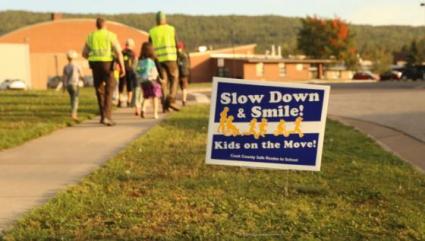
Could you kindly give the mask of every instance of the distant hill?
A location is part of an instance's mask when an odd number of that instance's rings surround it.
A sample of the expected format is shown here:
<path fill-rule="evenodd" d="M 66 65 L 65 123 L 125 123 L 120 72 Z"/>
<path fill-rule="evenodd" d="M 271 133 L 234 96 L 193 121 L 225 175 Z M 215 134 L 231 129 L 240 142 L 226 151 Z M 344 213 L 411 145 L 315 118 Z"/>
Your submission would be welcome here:
<path fill-rule="evenodd" d="M 220 47 L 243 44 L 254 43 L 258 43 L 258 51 L 262 52 L 272 44 L 281 45 L 285 54 L 296 53 L 296 35 L 301 24 L 300 18 L 277 16 L 239 16 L 233 15 L 217 16 L 168 15 L 168 18 L 170 23 L 176 26 L 179 39 L 183 39 L 190 50 L 195 50 L 198 45 L 207 45 L 215 48 Z M 386 26 L 352 25 L 352 30 L 355 35 L 355 40 L 357 48 L 363 56 L 371 58 L 380 58 L 383 54 L 388 58 L 393 52 L 399 50 L 403 45 L 408 44 L 413 40 L 425 37 L 425 27 L 397 26 Z M 0 13 L 0 35 L 30 24 L 46 21 L 50 21 L 50 13 L 40 13 L 20 11 L 4 11 Z M 147 31 L 150 27 L 154 25 L 154 13 L 150 14 L 130 14 L 102 15 L 108 19 L 126 24 Z M 65 14 L 63 18 L 92 18 L 99 15 L 87 14 Z"/>

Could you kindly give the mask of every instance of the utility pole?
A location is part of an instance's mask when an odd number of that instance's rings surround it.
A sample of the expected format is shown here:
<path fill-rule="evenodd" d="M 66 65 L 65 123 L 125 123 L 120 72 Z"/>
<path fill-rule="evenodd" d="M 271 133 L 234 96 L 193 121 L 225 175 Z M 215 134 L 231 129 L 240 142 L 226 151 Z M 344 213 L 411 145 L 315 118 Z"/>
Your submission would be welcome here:
<path fill-rule="evenodd" d="M 231 64 L 232 62 L 231 66 L 231 70 L 232 68 L 231 73 L 232 71 L 231 76 L 232 78 L 236 78 L 235 69 L 235 60 L 236 62 L 235 57 L 236 53 L 235 52 L 235 35 L 234 30 L 232 27 L 230 34 L 231 34 L 231 38 L 232 54 L 233 56 L 232 57 Z"/>
<path fill-rule="evenodd" d="M 421 5 L 419 6 L 424 7 L 425 10 L 425 2 L 423 2 L 419 4 Z M 423 71 L 423 79 L 425 79 L 425 74 Z"/>

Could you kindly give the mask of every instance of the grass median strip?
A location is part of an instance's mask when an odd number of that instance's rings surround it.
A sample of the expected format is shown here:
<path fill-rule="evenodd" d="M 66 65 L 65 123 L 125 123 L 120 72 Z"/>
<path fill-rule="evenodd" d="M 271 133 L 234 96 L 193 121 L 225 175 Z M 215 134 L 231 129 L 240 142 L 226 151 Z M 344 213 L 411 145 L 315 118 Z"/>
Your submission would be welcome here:
<path fill-rule="evenodd" d="M 191 83 L 188 88 L 191 89 L 197 89 L 210 88 L 212 87 L 212 83 L 210 82 L 194 82 L 196 83 Z"/>
<path fill-rule="evenodd" d="M 172 115 L 111 160 L 103 167 L 84 179 L 81 183 L 62 192 L 46 204 L 28 214 L 9 230 L 4 233 L 3 239 L 10 240 L 190 240 L 425 240 L 425 176 L 394 156 L 386 152 L 359 132 L 332 121 L 328 121 L 321 172 L 308 172 L 257 170 L 234 167 L 208 166 L 204 164 L 205 146 L 208 117 L 208 106 L 192 106 Z M 284 189 L 287 177 L 290 191 L 286 197 Z"/>
<path fill-rule="evenodd" d="M 58 92 L 51 90 L 46 91 L 0 91 L 0 150 L 16 146 L 30 140 L 49 133 L 61 127 L 74 124 L 70 118 L 70 110 L 69 97 L 67 93 Z M 97 103 L 93 88 L 82 88 L 80 91 L 80 97 L 79 118 L 83 120 L 93 117 L 97 112 Z"/>

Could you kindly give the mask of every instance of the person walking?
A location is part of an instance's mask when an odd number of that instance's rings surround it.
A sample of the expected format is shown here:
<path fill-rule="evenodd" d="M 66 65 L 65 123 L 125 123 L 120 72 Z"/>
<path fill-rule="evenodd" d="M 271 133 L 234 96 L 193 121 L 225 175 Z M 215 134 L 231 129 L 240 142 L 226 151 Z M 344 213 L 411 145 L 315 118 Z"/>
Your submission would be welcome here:
<path fill-rule="evenodd" d="M 80 66 L 76 64 L 73 60 L 77 57 L 77 53 L 71 49 L 67 54 L 68 64 L 64 66 L 63 71 L 62 79 L 63 87 L 63 92 L 66 89 L 69 94 L 70 98 L 71 108 L 71 117 L 74 121 L 78 121 L 78 116 L 79 94 L 79 81 L 84 79 L 82 73 Z"/>
<path fill-rule="evenodd" d="M 101 117 L 100 122 L 101 123 L 107 126 L 112 126 L 116 124 L 112 119 L 112 96 L 117 83 L 113 75 L 114 65 L 113 67 L 114 57 L 115 57 L 120 67 L 121 73 L 120 77 L 125 76 L 125 70 L 123 58 L 120 45 L 115 34 L 107 30 L 106 25 L 106 20 L 103 18 L 96 18 L 96 26 L 97 30 L 89 34 L 83 49 L 83 57 L 88 59 L 90 68 L 92 69 L 94 84 Z"/>
<path fill-rule="evenodd" d="M 185 106 L 187 101 L 187 89 L 189 84 L 190 70 L 190 59 L 189 55 L 184 49 L 184 44 L 181 40 L 177 45 L 178 51 L 177 56 L 177 60 L 179 72 L 179 84 L 180 88 L 182 91 L 182 105 Z"/>
<path fill-rule="evenodd" d="M 178 72 L 177 59 L 176 36 L 175 28 L 167 23 L 165 14 L 161 11 L 156 14 L 156 21 L 157 25 L 149 30 L 149 40 L 152 44 L 158 61 L 160 75 L 162 79 L 162 86 L 165 99 L 163 99 L 163 107 L 165 113 L 171 109 L 178 111 L 179 109 L 175 104 L 176 97 L 178 84 Z"/>
<path fill-rule="evenodd" d="M 158 111 L 159 99 L 162 95 L 162 91 L 161 86 L 159 82 L 159 73 L 156 66 L 155 61 L 155 55 L 154 50 L 150 42 L 143 43 L 137 69 L 138 79 L 140 80 L 143 91 L 143 99 L 141 107 L 141 112 L 140 116 L 143 118 L 145 117 L 146 109 L 146 103 L 147 99 L 151 99 L 153 104 L 153 108 L 154 118 L 157 119 L 158 117 Z"/>
<path fill-rule="evenodd" d="M 134 65 L 135 63 L 136 58 L 134 50 L 135 43 L 133 39 L 129 38 L 131 39 L 127 39 L 125 48 L 122 52 L 123 56 L 125 69 L 125 73 L 126 73 L 124 77 L 119 78 L 119 88 L 118 107 L 121 107 L 121 98 L 124 92 L 124 88 L 126 88 L 127 96 L 127 107 L 131 107 L 132 98 L 136 80 L 135 79 Z"/>

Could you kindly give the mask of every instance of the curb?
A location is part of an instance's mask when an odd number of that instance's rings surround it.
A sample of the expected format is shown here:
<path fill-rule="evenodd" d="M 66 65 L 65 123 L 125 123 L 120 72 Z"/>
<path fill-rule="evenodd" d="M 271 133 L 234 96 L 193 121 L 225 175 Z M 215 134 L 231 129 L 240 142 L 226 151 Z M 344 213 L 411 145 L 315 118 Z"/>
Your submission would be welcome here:
<path fill-rule="evenodd" d="M 391 128 L 372 122 L 340 116 L 329 115 L 328 118 L 339 122 L 345 125 L 350 126 L 371 138 L 372 139 L 385 150 L 395 155 L 401 159 L 411 164 L 414 168 L 423 173 L 425 173 L 425 143 L 422 141 L 393 128 Z"/>
<path fill-rule="evenodd" d="M 210 103 L 210 99 L 207 95 L 200 93 L 188 93 L 188 94 L 192 99 L 193 97 L 194 102 L 195 102 L 199 104 L 208 104 Z"/>

